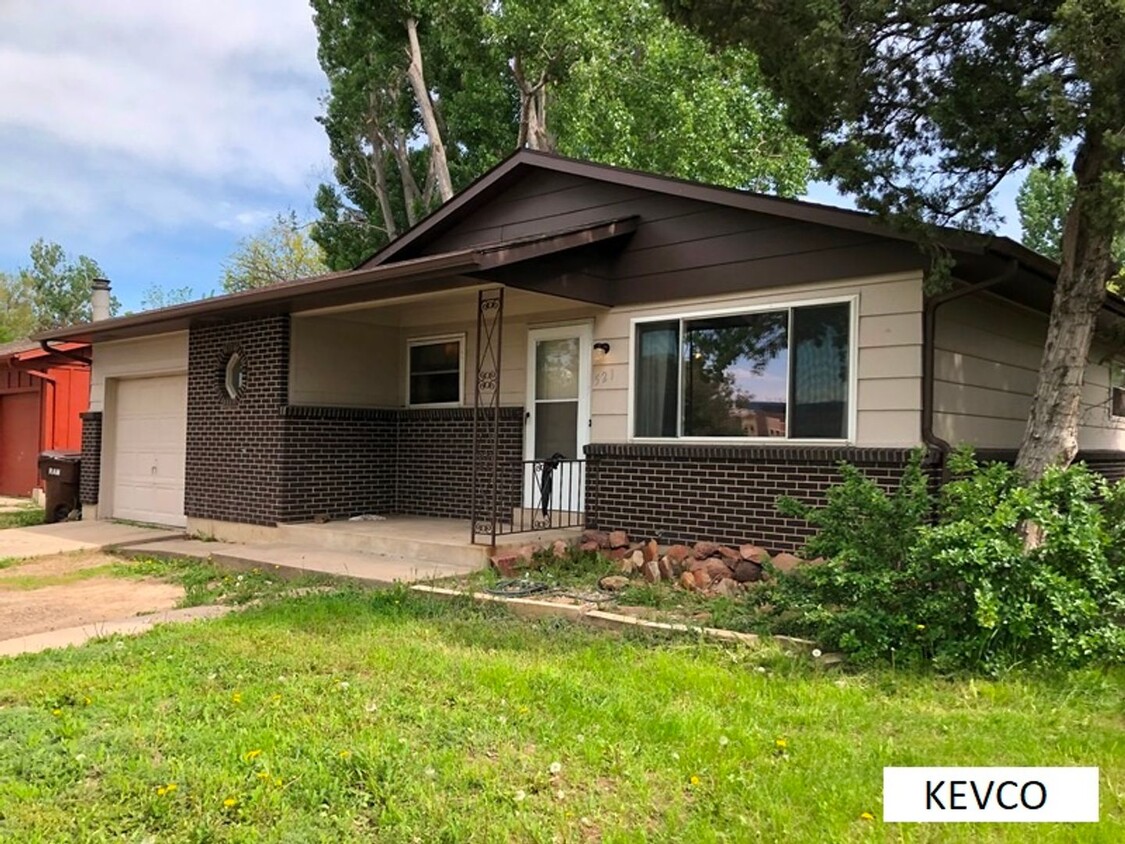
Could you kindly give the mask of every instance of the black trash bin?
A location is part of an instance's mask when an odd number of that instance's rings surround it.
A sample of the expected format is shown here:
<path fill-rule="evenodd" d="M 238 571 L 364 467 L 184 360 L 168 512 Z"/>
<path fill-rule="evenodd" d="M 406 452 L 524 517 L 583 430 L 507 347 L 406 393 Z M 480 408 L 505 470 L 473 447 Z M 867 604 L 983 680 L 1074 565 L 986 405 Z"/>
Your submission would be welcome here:
<path fill-rule="evenodd" d="M 80 508 L 79 492 L 81 457 L 80 452 L 47 451 L 40 454 L 38 463 L 40 474 L 46 484 L 45 522 L 65 521 L 73 511 Z"/>

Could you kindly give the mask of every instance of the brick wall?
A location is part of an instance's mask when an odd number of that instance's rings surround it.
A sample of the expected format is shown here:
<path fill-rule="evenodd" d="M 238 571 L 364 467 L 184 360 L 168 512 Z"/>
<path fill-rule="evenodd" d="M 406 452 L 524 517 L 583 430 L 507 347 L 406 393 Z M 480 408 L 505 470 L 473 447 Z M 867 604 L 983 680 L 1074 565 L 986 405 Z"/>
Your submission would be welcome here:
<path fill-rule="evenodd" d="M 824 503 L 826 489 L 839 482 L 837 463 L 846 459 L 887 490 L 896 487 L 911 451 L 904 449 L 882 449 L 775 446 L 750 446 L 595 444 L 587 447 L 587 519 L 591 528 L 626 530 L 633 537 L 656 537 L 663 542 L 689 542 L 704 539 L 734 544 L 751 542 L 775 551 L 796 551 L 813 532 L 808 523 L 783 516 L 776 511 L 776 498 L 786 494 L 811 503 Z"/>
<path fill-rule="evenodd" d="M 396 432 L 398 411 L 343 408 L 294 406 L 285 408 L 284 498 L 280 504 L 278 521 L 289 522 L 309 521 L 322 513 L 332 520 L 365 513 L 383 514 L 395 511 Z"/>
<path fill-rule="evenodd" d="M 82 460 L 80 470 L 80 481 L 79 496 L 81 504 L 97 504 L 99 499 L 101 446 L 102 446 L 102 413 L 98 411 L 89 411 L 79 414 L 82 421 L 81 446 Z"/>
<path fill-rule="evenodd" d="M 404 409 L 398 412 L 396 494 L 395 512 L 455 518 L 469 518 L 473 487 L 472 456 L 472 408 Z M 517 506 L 524 421 L 524 412 L 522 407 L 505 407 L 500 412 L 499 449 L 500 465 L 508 470 L 500 479 L 500 513 L 509 513 Z"/>
<path fill-rule="evenodd" d="M 287 399 L 289 344 L 289 317 L 285 315 L 258 320 L 194 328 L 189 333 L 189 352 L 185 508 L 188 516 L 256 524 L 275 524 L 282 515 L 285 492 L 283 471 L 285 420 L 281 413 Z M 242 353 L 244 378 L 242 392 L 237 402 L 228 398 L 224 388 L 226 362 L 235 350 Z"/>

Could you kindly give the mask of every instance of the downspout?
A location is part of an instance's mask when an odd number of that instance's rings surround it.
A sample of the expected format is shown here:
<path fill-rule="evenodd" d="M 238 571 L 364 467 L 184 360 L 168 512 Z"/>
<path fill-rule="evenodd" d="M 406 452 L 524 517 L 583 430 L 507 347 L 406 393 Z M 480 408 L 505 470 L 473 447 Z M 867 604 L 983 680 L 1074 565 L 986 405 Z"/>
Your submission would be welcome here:
<path fill-rule="evenodd" d="M 938 436 L 934 431 L 935 398 L 934 394 L 936 353 L 935 346 L 937 309 L 943 305 L 966 296 L 977 293 L 1014 279 L 1018 273 L 1019 263 L 1013 260 L 1004 271 L 997 275 L 974 284 L 928 298 L 924 304 L 923 319 L 922 428 L 922 439 L 926 445 L 937 451 L 942 483 L 948 481 L 947 458 L 953 447 L 948 441 Z"/>
<path fill-rule="evenodd" d="M 51 405 L 51 413 L 48 413 L 47 396 L 46 390 L 41 392 L 40 413 L 40 422 L 41 432 L 39 448 L 40 453 L 49 449 L 49 444 L 55 443 L 56 429 L 56 417 L 58 397 L 57 384 L 57 379 L 51 376 L 47 372 L 36 370 L 24 370 L 28 376 L 42 379 L 50 389 L 54 400 Z M 44 436 L 47 427 L 42 421 L 46 419 L 50 419 L 50 437 Z M 44 480 L 39 477 L 37 472 L 36 482 Z"/>
<path fill-rule="evenodd" d="M 39 343 L 44 352 L 48 354 L 61 356 L 80 363 L 86 366 L 92 365 L 92 360 L 75 352 L 51 347 L 48 340 L 40 340 Z"/>

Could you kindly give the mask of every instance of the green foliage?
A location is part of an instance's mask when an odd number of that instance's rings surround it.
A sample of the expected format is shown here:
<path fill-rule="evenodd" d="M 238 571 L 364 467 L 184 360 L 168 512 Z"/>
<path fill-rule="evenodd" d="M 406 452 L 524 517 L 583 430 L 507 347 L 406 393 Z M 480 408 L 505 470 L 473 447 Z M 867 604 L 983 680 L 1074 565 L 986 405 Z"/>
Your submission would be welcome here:
<path fill-rule="evenodd" d="M 15 275 L 0 273 L 0 342 L 24 338 L 38 331 L 90 321 L 92 280 L 102 276 L 102 270 L 94 260 L 85 255 L 73 257 L 58 244 L 39 238 L 29 249 L 30 265 L 20 269 Z M 111 297 L 111 314 L 116 314 L 120 306 L 116 298 Z"/>
<path fill-rule="evenodd" d="M 780 578 L 772 596 L 779 630 L 815 635 L 825 646 L 846 651 L 858 661 L 930 662 L 937 667 L 998 670 L 1024 661 L 1059 667 L 1122 659 L 1125 650 L 1125 483 L 1112 486 L 1081 464 L 1067 468 L 1054 467 L 1029 484 L 1006 464 L 979 465 L 968 452 L 953 457 L 951 467 L 958 475 L 933 501 L 915 459 L 897 491 L 887 494 L 852 467 L 843 467 L 844 483 L 832 490 L 826 507 L 812 509 L 788 501 L 782 511 L 808 519 L 822 529 L 805 550 L 806 556 L 824 556 L 828 560 Z M 1020 527 L 1030 522 L 1042 528 L 1042 545 L 1025 554 Z"/>
<path fill-rule="evenodd" d="M 142 294 L 140 304 L 141 310 L 145 311 L 169 307 L 190 302 L 198 298 L 192 286 L 185 286 L 177 288 L 163 288 L 155 284 L 150 284 Z"/>
<path fill-rule="evenodd" d="M 271 224 L 256 234 L 241 240 L 238 246 L 225 263 L 222 285 L 225 293 L 234 293 L 322 274 L 327 270 L 321 248 L 298 222 L 295 212 L 289 210 L 288 214 L 279 214 Z"/>

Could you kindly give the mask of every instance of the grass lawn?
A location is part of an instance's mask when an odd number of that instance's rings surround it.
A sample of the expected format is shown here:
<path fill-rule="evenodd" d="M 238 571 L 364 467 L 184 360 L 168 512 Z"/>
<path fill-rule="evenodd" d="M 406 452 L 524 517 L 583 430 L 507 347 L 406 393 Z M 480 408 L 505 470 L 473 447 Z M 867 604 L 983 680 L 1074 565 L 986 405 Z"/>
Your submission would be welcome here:
<path fill-rule="evenodd" d="M 11 528 L 28 527 L 44 523 L 45 514 L 42 508 L 30 505 L 13 512 L 0 513 L 0 530 Z"/>
<path fill-rule="evenodd" d="M 0 841 L 377 841 L 381 842 L 544 841 L 1125 841 L 1125 671 L 1085 672 L 1050 678 L 1014 675 L 1000 681 L 952 680 L 902 673 L 827 674 L 780 655 L 686 641 L 622 638 L 563 623 L 533 625 L 508 618 L 502 609 L 429 601 L 401 592 L 344 592 L 278 599 L 212 623 L 162 628 L 143 636 L 0 662 Z M 888 765 L 1100 765 L 1102 822 L 1096 825 L 884 826 L 881 821 L 881 768 Z"/>

